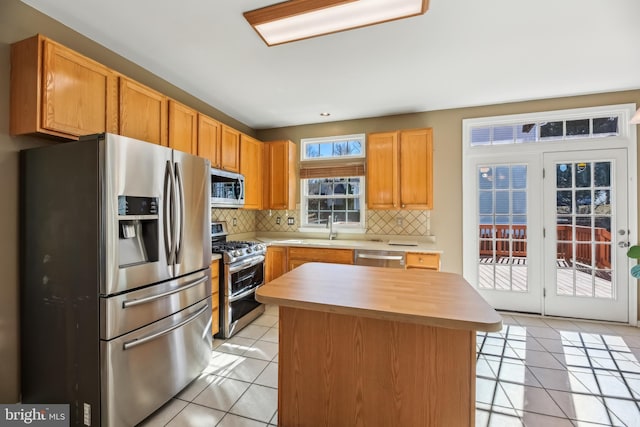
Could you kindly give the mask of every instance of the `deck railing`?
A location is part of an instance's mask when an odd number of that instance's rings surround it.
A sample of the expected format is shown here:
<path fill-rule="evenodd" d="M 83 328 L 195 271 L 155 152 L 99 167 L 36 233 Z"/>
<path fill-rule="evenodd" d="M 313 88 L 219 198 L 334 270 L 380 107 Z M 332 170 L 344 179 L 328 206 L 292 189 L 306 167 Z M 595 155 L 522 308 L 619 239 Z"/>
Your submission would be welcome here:
<path fill-rule="evenodd" d="M 480 224 L 479 229 L 480 247 L 479 256 L 498 259 L 508 257 L 527 257 L 527 225 L 502 225 Z M 575 228 L 575 261 L 586 265 L 591 266 L 592 260 L 591 227 L 564 225 L 557 225 L 557 239 L 558 243 L 557 258 L 562 259 L 569 265 L 573 264 L 574 260 L 573 246 L 572 241 Z M 595 256 L 595 268 L 611 269 L 611 232 L 603 228 L 594 228 Z"/>

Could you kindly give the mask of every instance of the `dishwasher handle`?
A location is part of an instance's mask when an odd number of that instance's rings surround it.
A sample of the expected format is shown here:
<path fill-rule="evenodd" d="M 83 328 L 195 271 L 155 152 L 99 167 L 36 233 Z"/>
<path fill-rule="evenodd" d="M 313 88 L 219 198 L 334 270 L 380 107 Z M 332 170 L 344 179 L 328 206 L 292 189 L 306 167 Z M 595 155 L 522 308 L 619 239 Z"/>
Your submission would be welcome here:
<path fill-rule="evenodd" d="M 404 256 L 400 255 L 383 255 L 367 254 L 359 253 L 361 254 L 357 254 L 358 258 L 368 259 L 379 260 L 385 260 L 400 261 L 404 260 Z"/>

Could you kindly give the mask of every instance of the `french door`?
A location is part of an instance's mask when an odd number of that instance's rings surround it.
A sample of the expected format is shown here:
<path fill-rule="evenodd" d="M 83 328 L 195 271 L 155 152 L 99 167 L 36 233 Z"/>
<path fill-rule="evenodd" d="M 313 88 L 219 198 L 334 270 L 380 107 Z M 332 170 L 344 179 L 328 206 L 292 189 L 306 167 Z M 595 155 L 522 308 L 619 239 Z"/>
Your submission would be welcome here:
<path fill-rule="evenodd" d="M 629 241 L 628 230 L 627 148 L 543 153 L 527 155 L 494 156 L 489 160 L 480 158 L 469 162 L 474 174 L 475 199 L 465 199 L 465 212 L 472 212 L 473 218 L 465 218 L 465 233 L 475 233 L 476 245 L 464 247 L 465 255 L 476 260 L 471 269 L 465 268 L 465 275 L 487 301 L 496 309 L 599 320 L 628 322 L 629 266 L 626 252 Z"/>
<path fill-rule="evenodd" d="M 477 237 L 477 248 L 465 247 L 466 251 L 474 250 L 473 256 L 477 261 L 474 269 L 465 273 L 481 294 L 494 308 L 521 312 L 542 313 L 542 293 L 540 269 L 541 239 L 542 227 L 536 210 L 539 205 L 541 166 L 540 162 L 534 155 L 524 159 L 517 156 L 503 156 L 474 162 L 476 196 L 475 200 L 465 200 L 469 207 L 468 211 L 475 212 L 472 231 Z"/>
<path fill-rule="evenodd" d="M 549 315 L 628 322 L 629 265 L 626 253 L 629 240 L 627 194 L 627 149 L 609 149 L 572 152 L 557 152 L 544 154 L 544 168 L 546 175 L 544 182 L 544 228 L 546 236 L 544 245 L 545 285 L 544 312 Z"/>

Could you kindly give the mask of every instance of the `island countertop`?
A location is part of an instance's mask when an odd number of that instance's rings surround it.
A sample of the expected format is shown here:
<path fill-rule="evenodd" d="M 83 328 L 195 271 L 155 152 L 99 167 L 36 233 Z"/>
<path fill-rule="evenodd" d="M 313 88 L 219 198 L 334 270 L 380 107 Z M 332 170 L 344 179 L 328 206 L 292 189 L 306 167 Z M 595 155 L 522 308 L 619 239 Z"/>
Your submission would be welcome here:
<path fill-rule="evenodd" d="M 463 277 L 457 274 L 414 269 L 405 270 L 376 267 L 319 263 L 307 263 L 260 287 L 256 292 L 257 301 L 287 307 L 386 320 L 405 322 L 444 328 L 494 332 L 502 329 L 502 318 L 476 291 Z"/>

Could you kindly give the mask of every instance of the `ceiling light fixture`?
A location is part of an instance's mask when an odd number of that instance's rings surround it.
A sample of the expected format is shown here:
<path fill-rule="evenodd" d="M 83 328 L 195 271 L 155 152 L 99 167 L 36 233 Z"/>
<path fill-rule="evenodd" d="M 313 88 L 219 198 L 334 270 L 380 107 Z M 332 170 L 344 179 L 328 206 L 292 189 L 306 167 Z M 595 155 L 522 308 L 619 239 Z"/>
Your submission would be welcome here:
<path fill-rule="evenodd" d="M 268 46 L 272 46 L 284 43 L 376 24 L 423 14 L 427 11 L 429 0 L 291 0 L 243 13 L 244 16 Z"/>
<path fill-rule="evenodd" d="M 330 113 L 328 112 L 322 112 L 321 111 L 320 116 L 326 117 L 330 116 Z"/>
<path fill-rule="evenodd" d="M 640 124 L 640 108 L 639 108 L 631 119 L 629 123 L 632 124 Z"/>

